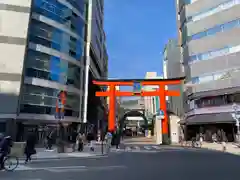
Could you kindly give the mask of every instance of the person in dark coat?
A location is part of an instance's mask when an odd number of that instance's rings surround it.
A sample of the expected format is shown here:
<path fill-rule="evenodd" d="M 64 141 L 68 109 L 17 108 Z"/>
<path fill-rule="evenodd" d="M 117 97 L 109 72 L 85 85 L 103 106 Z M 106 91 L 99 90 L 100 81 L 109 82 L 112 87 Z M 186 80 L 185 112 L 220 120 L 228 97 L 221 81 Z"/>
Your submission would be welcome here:
<path fill-rule="evenodd" d="M 116 137 L 115 141 L 116 149 L 119 149 L 119 147 L 121 139 L 121 131 L 119 127 L 116 131 Z"/>
<path fill-rule="evenodd" d="M 3 138 L 1 142 L 0 143 L 0 170 L 3 169 L 4 169 L 4 159 L 9 153 L 10 155 L 11 149 L 12 145 L 13 147 L 13 142 L 11 137 L 10 136 L 6 136 L 8 137 Z"/>
<path fill-rule="evenodd" d="M 29 161 L 31 161 L 31 156 L 34 154 L 36 154 L 35 146 L 36 144 L 36 137 L 34 133 L 30 133 L 27 138 L 25 150 L 26 159 L 25 162 L 26 163 Z"/>
<path fill-rule="evenodd" d="M 1 142 L 4 138 L 4 136 L 1 132 L 0 135 L 0 144 Z"/>

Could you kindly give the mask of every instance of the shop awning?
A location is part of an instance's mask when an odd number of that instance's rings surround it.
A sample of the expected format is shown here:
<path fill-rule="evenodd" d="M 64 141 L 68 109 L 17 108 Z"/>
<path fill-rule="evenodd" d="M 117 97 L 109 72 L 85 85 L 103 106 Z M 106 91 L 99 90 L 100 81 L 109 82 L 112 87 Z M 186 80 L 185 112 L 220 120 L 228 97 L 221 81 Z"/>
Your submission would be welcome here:
<path fill-rule="evenodd" d="M 230 112 L 223 112 L 221 113 L 204 114 L 190 116 L 185 119 L 185 124 L 189 125 L 200 124 L 205 124 L 222 123 L 235 123 L 235 121 L 232 116 Z"/>

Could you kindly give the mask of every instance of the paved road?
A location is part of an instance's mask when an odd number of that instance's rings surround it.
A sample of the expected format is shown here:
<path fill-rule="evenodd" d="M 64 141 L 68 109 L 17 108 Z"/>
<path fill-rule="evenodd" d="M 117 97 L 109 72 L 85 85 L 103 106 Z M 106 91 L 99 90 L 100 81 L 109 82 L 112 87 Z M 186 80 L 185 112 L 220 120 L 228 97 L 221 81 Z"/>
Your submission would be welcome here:
<path fill-rule="evenodd" d="M 186 180 L 201 180 L 205 179 L 214 180 L 222 180 L 239 179 L 240 175 L 239 171 L 240 163 L 240 156 L 237 156 L 225 153 L 202 150 L 194 151 L 183 150 L 179 151 L 160 151 L 156 153 L 111 153 L 108 157 L 100 158 L 82 159 L 78 158 L 44 162 L 34 162 L 26 167 L 11 173 L 7 172 L 0 172 L 0 180 L 51 180 L 55 179 L 62 180 L 80 180 L 78 179 L 91 180 L 134 180 L 160 179 L 169 180 L 183 179 Z"/>
<path fill-rule="evenodd" d="M 187 149 L 182 147 L 166 146 L 150 144 L 121 144 L 119 148 L 120 149 L 112 148 L 111 147 L 111 152 L 127 152 L 146 153 L 168 151 L 178 151 L 185 150 Z M 191 150 L 189 147 L 188 150 Z"/>

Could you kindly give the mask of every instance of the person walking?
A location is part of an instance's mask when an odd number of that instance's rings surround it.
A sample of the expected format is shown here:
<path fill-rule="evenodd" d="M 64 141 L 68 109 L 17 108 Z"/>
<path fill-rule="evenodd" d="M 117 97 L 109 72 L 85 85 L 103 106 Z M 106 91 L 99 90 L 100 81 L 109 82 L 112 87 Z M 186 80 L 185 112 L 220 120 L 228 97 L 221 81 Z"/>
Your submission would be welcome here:
<path fill-rule="evenodd" d="M 79 152 L 83 151 L 84 145 L 84 134 L 79 133 L 77 137 L 76 146 L 77 144 L 77 149 Z"/>
<path fill-rule="evenodd" d="M 1 142 L 4 138 L 4 134 L 0 133 L 0 144 Z"/>
<path fill-rule="evenodd" d="M 0 170 L 4 169 L 4 159 L 7 155 L 11 153 L 11 148 L 13 145 L 13 141 L 11 137 L 12 136 L 6 136 L 5 139 L 4 137 L 0 143 Z"/>
<path fill-rule="evenodd" d="M 76 130 L 74 131 L 73 132 L 71 136 L 71 143 L 74 145 L 72 146 L 73 152 L 76 150 L 77 140 L 78 134 Z"/>
<path fill-rule="evenodd" d="M 117 128 L 115 136 L 115 141 L 116 149 L 119 149 L 119 147 L 121 139 L 121 135 L 120 128 Z"/>
<path fill-rule="evenodd" d="M 36 137 L 34 133 L 30 133 L 27 137 L 26 145 L 25 147 L 25 151 L 24 151 L 26 156 L 25 163 L 29 163 L 27 162 L 31 161 L 31 156 L 34 154 L 36 154 L 36 148 L 35 150 L 36 141 Z"/>
<path fill-rule="evenodd" d="M 48 134 L 47 139 L 47 148 L 48 150 L 52 150 L 53 138 L 53 131 L 52 131 Z"/>

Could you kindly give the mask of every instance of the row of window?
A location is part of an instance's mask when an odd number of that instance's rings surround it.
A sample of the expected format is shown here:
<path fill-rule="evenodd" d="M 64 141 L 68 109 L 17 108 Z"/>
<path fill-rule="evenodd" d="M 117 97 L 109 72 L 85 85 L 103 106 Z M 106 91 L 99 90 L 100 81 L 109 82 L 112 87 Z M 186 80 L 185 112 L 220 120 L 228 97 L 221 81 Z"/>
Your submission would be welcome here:
<path fill-rule="evenodd" d="M 67 28 L 79 35 L 79 36 L 83 38 L 84 32 L 85 22 L 83 18 L 79 16 L 70 9 L 62 4 L 55 0 L 45 1 L 47 0 L 40 0 L 35 2 L 33 6 L 33 12 L 35 12 L 51 19 L 65 26 L 65 28 Z"/>
<path fill-rule="evenodd" d="M 198 108 L 202 108 L 216 106 L 226 105 L 234 103 L 240 103 L 240 94 L 238 93 L 236 94 L 231 94 L 223 95 L 212 97 L 205 97 L 200 99 L 194 100 L 192 100 L 193 104 L 193 108 L 192 106 L 191 109 Z"/>
<path fill-rule="evenodd" d="M 230 77 L 231 77 L 231 73 L 237 72 L 240 71 L 240 69 L 236 68 L 237 69 L 230 69 L 222 71 L 209 74 L 200 76 L 198 77 L 193 77 L 192 80 L 192 84 L 199 84 L 204 83 L 215 80 L 226 79 Z"/>
<path fill-rule="evenodd" d="M 56 107 L 57 99 L 56 97 L 50 97 L 42 95 L 36 94 L 30 93 L 32 94 L 24 94 L 21 101 L 23 104 L 27 104 L 38 105 L 52 107 Z M 66 100 L 66 106 L 65 104 L 64 109 L 72 109 L 80 111 L 79 110 L 79 98 L 70 97 L 72 98 L 67 97 Z"/>
<path fill-rule="evenodd" d="M 29 41 L 38 44 L 51 48 L 69 55 L 70 56 L 78 60 L 80 60 L 82 56 L 83 50 L 83 42 L 81 39 L 77 40 L 77 39 L 67 34 L 60 30 L 43 23 L 36 20 L 32 20 L 31 23 L 30 28 L 30 32 Z"/>
<path fill-rule="evenodd" d="M 191 4 L 199 0 L 184 0 L 184 4 L 186 5 Z"/>
<path fill-rule="evenodd" d="M 200 20 L 204 18 L 212 15 L 219 12 L 229 9 L 234 6 L 240 4 L 240 0 L 227 0 L 229 1 L 216 5 L 218 6 L 212 7 L 209 9 L 203 11 L 199 13 L 192 15 L 188 17 L 187 18 L 186 22 L 194 21 L 193 22 Z"/>
<path fill-rule="evenodd" d="M 20 107 L 20 111 L 21 113 L 38 114 L 42 114 L 53 115 L 54 117 L 56 111 L 55 107 L 50 107 L 38 105 L 23 104 L 22 103 Z M 79 117 L 79 111 L 75 111 L 70 109 L 65 109 L 64 114 L 64 116 L 77 117 Z"/>
<path fill-rule="evenodd" d="M 186 40 L 184 41 L 188 41 L 200 39 L 207 36 L 211 36 L 217 34 L 217 33 L 227 31 L 234 28 L 240 27 L 240 19 L 237 19 L 220 25 L 217 25 L 212 28 L 208 29 L 205 31 L 197 33 L 191 36 L 188 36 Z M 184 33 L 185 36 L 188 33 Z"/>
<path fill-rule="evenodd" d="M 58 57 L 52 56 L 36 51 L 32 50 L 28 50 L 26 62 L 26 73 L 25 71 L 26 76 L 39 78 L 54 81 L 60 83 L 64 85 L 71 85 L 79 89 L 80 87 L 80 83 L 79 79 L 80 75 L 80 69 L 81 68 L 76 65 L 67 62 L 67 61 L 63 60 Z"/>
<path fill-rule="evenodd" d="M 57 99 L 58 101 L 58 96 L 60 91 L 56 89 L 54 89 L 30 85 L 24 85 L 23 91 L 23 95 L 21 101 L 22 104 L 38 105 L 52 107 L 56 107 Z M 71 93 L 67 92 L 66 95 L 66 103 L 64 107 L 64 109 L 70 109 L 74 110 L 79 111 L 80 103 L 80 98 L 78 94 Z M 51 96 L 50 94 L 51 92 Z"/>
<path fill-rule="evenodd" d="M 236 53 L 240 51 L 240 45 L 236 45 L 238 46 L 230 47 L 226 47 L 215 50 L 209 51 L 204 53 L 196 54 L 198 55 L 193 55 L 189 57 L 189 64 L 199 61 L 207 60 L 222 56 L 227 55 L 234 53 Z"/>

